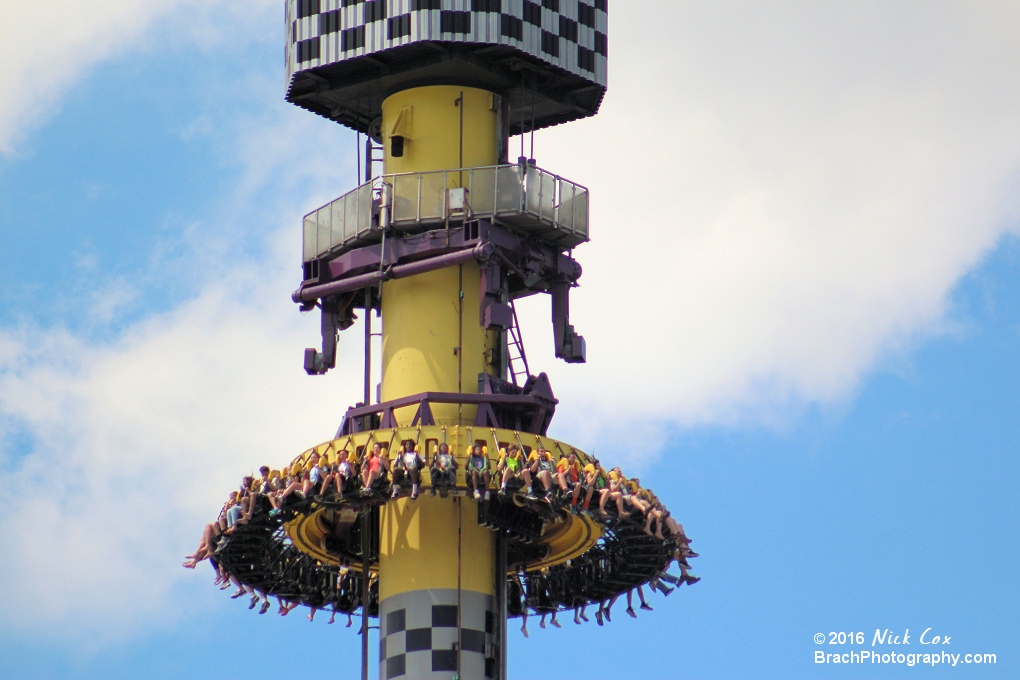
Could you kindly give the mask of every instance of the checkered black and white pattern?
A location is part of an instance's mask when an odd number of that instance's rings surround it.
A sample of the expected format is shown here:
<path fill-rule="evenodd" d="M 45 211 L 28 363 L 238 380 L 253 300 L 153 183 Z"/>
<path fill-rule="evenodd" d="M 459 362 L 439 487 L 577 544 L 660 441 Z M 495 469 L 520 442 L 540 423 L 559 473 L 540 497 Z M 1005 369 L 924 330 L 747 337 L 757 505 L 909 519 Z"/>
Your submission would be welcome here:
<path fill-rule="evenodd" d="M 360 58 L 373 53 L 417 42 L 439 41 L 507 45 L 605 88 L 607 81 L 607 0 L 287 0 L 287 67 L 288 83 L 298 72 Z"/>
<path fill-rule="evenodd" d="M 457 590 L 424 590 L 405 593 L 388 598 L 380 604 L 380 679 L 408 678 L 419 680 L 448 680 L 457 668 Z M 490 652 L 495 625 L 494 598 L 470 591 L 461 591 L 461 677 L 466 679 L 494 677 L 496 660 Z"/>

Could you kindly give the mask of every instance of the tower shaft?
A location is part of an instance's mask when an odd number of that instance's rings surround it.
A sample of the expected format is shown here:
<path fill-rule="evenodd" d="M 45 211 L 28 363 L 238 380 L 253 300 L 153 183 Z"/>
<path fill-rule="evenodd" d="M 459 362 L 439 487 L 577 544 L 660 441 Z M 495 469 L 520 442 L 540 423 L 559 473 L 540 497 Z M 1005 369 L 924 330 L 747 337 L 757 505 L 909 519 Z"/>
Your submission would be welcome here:
<path fill-rule="evenodd" d="M 445 500 L 425 495 L 414 502 L 404 499 L 383 506 L 380 516 L 380 678 L 449 679 L 454 671 L 467 680 L 491 677 L 492 665 L 486 673 L 486 648 L 495 628 L 495 535 L 478 524 L 476 505 L 459 497 Z M 384 401 L 424 392 L 477 392 L 478 374 L 496 371 L 500 332 L 483 330 L 478 320 L 481 269 L 472 262 L 384 283 L 382 295 L 383 337 L 383 370 L 381 396 Z M 502 143 L 499 97 L 483 90 L 454 86 L 427 86 L 402 91 L 384 100 L 382 128 L 386 174 L 496 165 Z M 439 425 L 471 424 L 475 417 L 474 407 L 449 405 L 435 405 L 434 418 Z M 400 425 L 411 425 L 413 407 L 396 414 Z M 449 173 L 449 189 L 460 189 L 457 173 Z M 403 199 L 398 191 L 394 196 L 395 206 Z M 388 644 L 403 639 L 403 645 Z"/>

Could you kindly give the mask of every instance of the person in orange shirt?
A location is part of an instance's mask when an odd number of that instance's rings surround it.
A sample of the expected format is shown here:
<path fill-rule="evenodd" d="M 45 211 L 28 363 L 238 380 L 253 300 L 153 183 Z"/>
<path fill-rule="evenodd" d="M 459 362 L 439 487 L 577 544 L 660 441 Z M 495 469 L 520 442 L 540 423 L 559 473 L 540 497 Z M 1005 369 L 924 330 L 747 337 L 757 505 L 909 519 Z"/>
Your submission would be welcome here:
<path fill-rule="evenodd" d="M 361 472 L 361 477 L 363 486 L 362 495 L 371 495 L 373 486 L 380 478 L 384 478 L 388 470 L 388 462 L 382 454 L 382 447 L 380 443 L 375 443 L 372 448 Z"/>

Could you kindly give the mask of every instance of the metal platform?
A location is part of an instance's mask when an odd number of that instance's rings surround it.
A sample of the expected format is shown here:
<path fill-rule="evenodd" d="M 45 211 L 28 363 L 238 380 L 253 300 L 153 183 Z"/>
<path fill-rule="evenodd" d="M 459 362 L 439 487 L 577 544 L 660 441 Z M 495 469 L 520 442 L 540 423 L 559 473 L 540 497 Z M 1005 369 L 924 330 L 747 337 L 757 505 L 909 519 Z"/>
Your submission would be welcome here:
<path fill-rule="evenodd" d="M 494 166 L 380 176 L 306 215 L 303 222 L 303 263 L 335 257 L 355 248 L 380 242 L 384 236 L 380 218 L 383 207 L 389 210 L 389 226 L 398 233 L 416 233 L 449 225 L 459 226 L 468 220 L 483 219 L 567 251 L 589 240 L 589 193 L 587 188 L 534 166 L 524 165 L 499 165 Z"/>

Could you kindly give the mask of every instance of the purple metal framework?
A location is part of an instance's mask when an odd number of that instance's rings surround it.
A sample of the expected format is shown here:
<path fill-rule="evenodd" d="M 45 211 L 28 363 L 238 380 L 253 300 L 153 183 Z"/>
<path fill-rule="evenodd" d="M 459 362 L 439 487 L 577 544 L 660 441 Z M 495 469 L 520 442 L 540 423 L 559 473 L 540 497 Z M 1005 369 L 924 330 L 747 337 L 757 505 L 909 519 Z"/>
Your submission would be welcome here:
<path fill-rule="evenodd" d="M 373 429 L 398 428 L 395 410 L 417 405 L 417 410 L 410 426 L 432 426 L 436 424 L 431 408 L 431 404 L 478 405 L 477 414 L 471 425 L 477 427 L 490 427 L 516 430 L 545 436 L 559 401 L 554 396 L 547 376 L 543 373 L 538 376 L 531 376 L 523 389 L 484 373 L 480 380 L 481 394 L 426 392 L 368 406 L 361 405 L 349 408 L 337 433 L 337 438 Z"/>
<path fill-rule="evenodd" d="M 544 292 L 551 296 L 556 356 L 570 363 L 584 363 L 586 353 L 584 340 L 569 323 L 569 289 L 576 286 L 582 272 L 581 266 L 569 255 L 556 246 L 482 220 L 472 220 L 455 228 L 441 229 L 410 235 L 395 235 L 378 243 L 348 251 L 334 258 L 315 262 L 305 267 L 305 281 L 291 297 L 307 311 L 318 305 L 322 311 L 322 351 L 305 350 L 305 368 L 311 374 L 321 374 L 334 367 L 338 332 L 353 325 L 354 310 L 366 296 L 358 291 L 370 290 L 386 280 L 407 277 L 475 260 L 481 267 L 479 322 L 486 329 L 506 332 L 515 322 L 511 300 Z"/>

